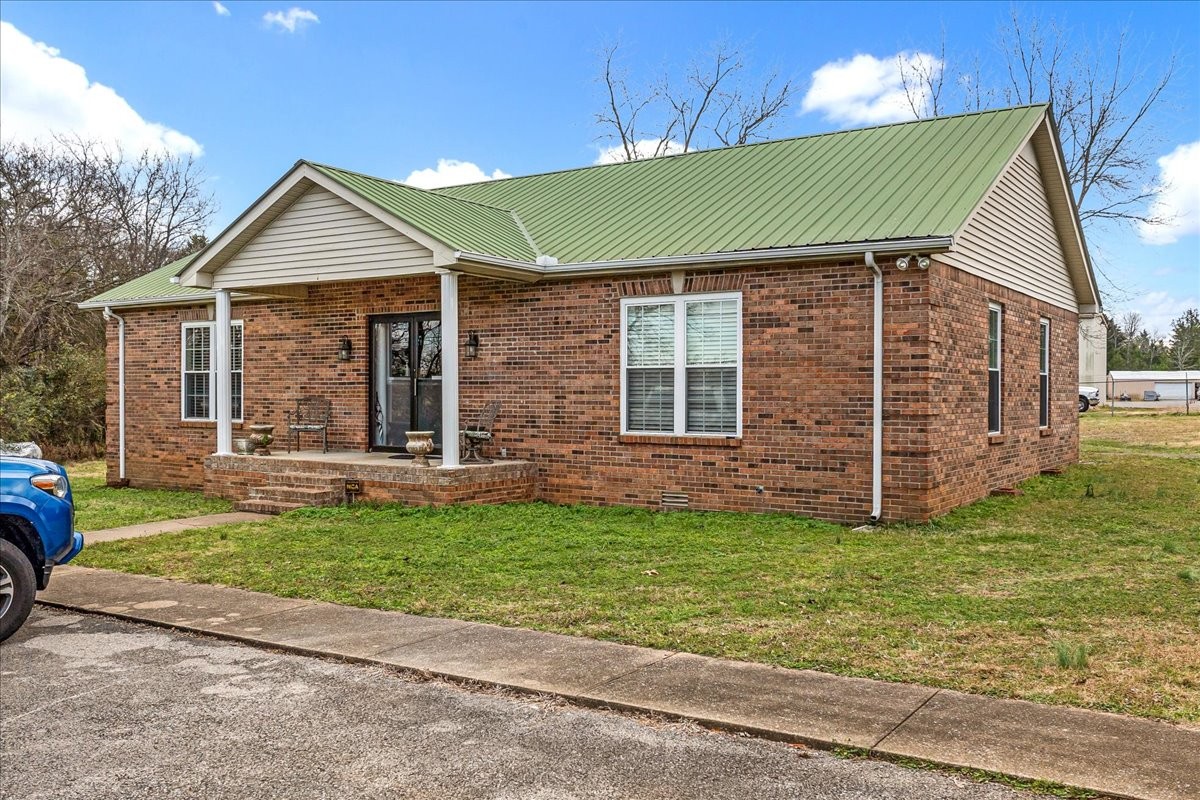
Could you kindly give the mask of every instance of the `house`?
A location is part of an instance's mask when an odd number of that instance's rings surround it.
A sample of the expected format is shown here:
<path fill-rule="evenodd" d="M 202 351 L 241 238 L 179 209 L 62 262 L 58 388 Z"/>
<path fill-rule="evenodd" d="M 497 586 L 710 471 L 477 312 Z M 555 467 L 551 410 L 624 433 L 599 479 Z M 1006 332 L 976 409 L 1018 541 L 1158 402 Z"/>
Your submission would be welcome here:
<path fill-rule="evenodd" d="M 1081 315 L 1079 322 L 1079 385 L 1093 387 L 1098 390 L 1101 403 L 1108 401 L 1107 360 L 1107 324 L 1103 315 Z"/>
<path fill-rule="evenodd" d="M 82 303 L 109 320 L 108 479 L 141 486 L 198 488 L 269 510 L 339 499 L 347 485 L 365 499 L 434 503 L 518 500 L 797 513 L 837 521 L 924 520 L 1076 459 L 1079 323 L 1100 313 L 1100 301 L 1048 107 L 1034 105 L 430 190 L 301 160 L 201 252 Z M 282 453 L 284 414 L 302 394 L 331 399 L 330 452 Z M 493 398 L 502 401 L 489 465 L 461 464 L 459 448 L 443 444 Z M 276 424 L 276 453 L 268 457 L 233 455 L 233 445 L 253 422 Z M 400 459 L 408 430 L 432 430 L 441 451 L 433 469 Z"/>
<path fill-rule="evenodd" d="M 1109 373 L 1107 384 L 1110 396 L 1116 398 L 1126 395 L 1131 399 L 1137 401 L 1143 400 L 1145 392 L 1154 391 L 1160 401 L 1200 402 L 1200 369 L 1188 371 L 1184 370 L 1159 370 L 1125 371 L 1115 370 Z"/>

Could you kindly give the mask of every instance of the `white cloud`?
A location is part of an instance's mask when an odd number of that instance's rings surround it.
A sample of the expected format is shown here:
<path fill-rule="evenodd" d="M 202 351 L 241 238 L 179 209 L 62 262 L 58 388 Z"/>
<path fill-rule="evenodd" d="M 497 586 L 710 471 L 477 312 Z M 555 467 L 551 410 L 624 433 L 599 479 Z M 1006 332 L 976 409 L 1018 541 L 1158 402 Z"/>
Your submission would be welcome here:
<path fill-rule="evenodd" d="M 1155 196 L 1148 210 L 1150 215 L 1167 221 L 1163 224 L 1139 224 L 1140 239 L 1147 244 L 1162 245 L 1171 244 L 1185 236 L 1200 233 L 1200 141 L 1179 145 L 1174 151 L 1158 159 L 1160 174 Z"/>
<path fill-rule="evenodd" d="M 218 0 L 213 0 L 212 4 L 215 12 L 220 16 L 230 16 L 231 14 L 230 10 Z"/>
<path fill-rule="evenodd" d="M 423 189 L 428 189 L 507 178 L 512 176 L 496 168 L 490 175 L 482 170 L 479 166 L 471 162 L 449 159 L 439 159 L 436 168 L 427 168 L 414 171 L 402 182 Z"/>
<path fill-rule="evenodd" d="M 859 54 L 850 59 L 826 63 L 813 72 L 811 85 L 802 102 L 802 113 L 821 112 L 825 118 L 840 125 L 881 124 L 913 119 L 914 115 L 905 92 L 902 75 L 903 71 L 939 75 L 945 64 L 929 53 L 905 51 L 881 60 L 869 54 Z M 925 92 L 919 90 L 919 107 L 925 106 Z"/>
<path fill-rule="evenodd" d="M 1143 328 L 1153 335 L 1167 336 L 1171 332 L 1171 323 L 1189 309 L 1200 307 L 1200 299 L 1194 296 L 1181 298 L 1167 291 L 1151 291 L 1127 304 L 1129 309 L 1140 314 L 1143 320 Z"/>
<path fill-rule="evenodd" d="M 620 145 L 613 146 L 601 149 L 595 162 L 596 165 L 618 163 L 626 161 L 624 148 Z M 661 139 L 641 139 L 634 143 L 635 160 L 650 158 L 662 141 Z M 668 140 L 663 148 L 661 155 L 672 155 L 684 152 L 682 144 L 673 140 Z"/>
<path fill-rule="evenodd" d="M 160 124 L 147 121 L 112 88 L 89 80 L 83 67 L 61 56 L 58 50 L 44 43 L 36 42 L 8 22 L 0 22 L 0 115 L 3 119 L 3 135 L 6 140 L 22 142 L 49 142 L 55 134 L 74 135 L 107 147 L 118 147 L 129 153 L 139 153 L 145 150 L 199 156 L 204 152 L 202 146 L 189 136 Z"/>
<path fill-rule="evenodd" d="M 268 27 L 277 26 L 282 30 L 293 33 L 304 28 L 307 24 L 320 22 L 317 14 L 310 10 L 298 8 L 293 6 L 286 11 L 272 11 L 264 14 L 263 21 Z"/>

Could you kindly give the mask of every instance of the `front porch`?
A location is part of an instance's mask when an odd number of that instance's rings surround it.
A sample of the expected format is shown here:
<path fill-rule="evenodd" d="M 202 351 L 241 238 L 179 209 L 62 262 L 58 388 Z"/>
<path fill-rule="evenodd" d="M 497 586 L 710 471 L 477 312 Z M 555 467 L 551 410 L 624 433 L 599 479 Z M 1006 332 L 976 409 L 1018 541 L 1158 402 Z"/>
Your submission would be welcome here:
<path fill-rule="evenodd" d="M 532 462 L 519 460 L 497 460 L 489 464 L 462 464 L 444 467 L 439 458 L 431 458 L 431 467 L 416 466 L 412 461 L 381 452 L 328 452 L 309 450 L 268 456 L 210 455 L 204 461 L 204 491 L 207 496 L 235 500 L 239 510 L 279 513 L 303 506 L 337 505 L 346 502 L 395 502 L 414 505 L 476 504 L 527 501 L 535 498 L 537 469 Z M 356 484 L 357 492 L 347 493 L 347 483 Z"/>

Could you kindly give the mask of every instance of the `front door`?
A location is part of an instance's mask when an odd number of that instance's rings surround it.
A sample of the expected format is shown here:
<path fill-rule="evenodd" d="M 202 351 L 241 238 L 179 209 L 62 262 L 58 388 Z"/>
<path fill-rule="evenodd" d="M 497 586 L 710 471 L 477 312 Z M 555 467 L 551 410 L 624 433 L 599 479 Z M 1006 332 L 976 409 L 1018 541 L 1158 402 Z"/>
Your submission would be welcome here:
<path fill-rule="evenodd" d="M 441 339 L 440 320 L 438 314 L 416 314 L 400 316 L 372 317 L 371 322 L 371 449 L 388 450 L 403 450 L 406 443 L 405 431 L 434 430 L 435 452 L 441 453 Z"/>

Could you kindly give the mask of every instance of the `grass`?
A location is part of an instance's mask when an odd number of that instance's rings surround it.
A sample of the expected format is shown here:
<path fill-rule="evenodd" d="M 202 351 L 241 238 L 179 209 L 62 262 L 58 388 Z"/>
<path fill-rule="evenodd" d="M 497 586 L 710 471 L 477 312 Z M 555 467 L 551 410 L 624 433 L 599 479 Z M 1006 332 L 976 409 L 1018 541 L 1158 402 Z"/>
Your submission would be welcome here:
<path fill-rule="evenodd" d="M 1082 462 L 1060 475 L 1027 480 L 1022 496 L 989 498 L 926 525 L 895 525 L 868 533 L 787 515 L 688 513 L 528 504 L 431 509 L 394 506 L 302 509 L 264 525 L 222 527 L 105 544 L 84 550 L 82 564 L 370 607 L 496 623 L 842 674 L 922 683 L 977 693 L 1094 708 L 1194 723 L 1200 718 L 1200 460 L 1144 451 L 1128 428 L 1102 422 L 1106 436 L 1126 437 L 1120 453 L 1086 441 Z M 1154 441 L 1185 441 L 1200 418 L 1168 420 Z M 1099 414 L 1085 419 L 1085 436 L 1094 437 Z"/>
<path fill-rule="evenodd" d="M 119 488 L 105 486 L 105 466 L 103 461 L 87 461 L 67 465 L 76 511 L 75 528 L 85 532 L 161 520 L 196 516 L 230 511 L 232 506 L 228 501 L 206 498 L 201 493 L 181 491 Z"/>

